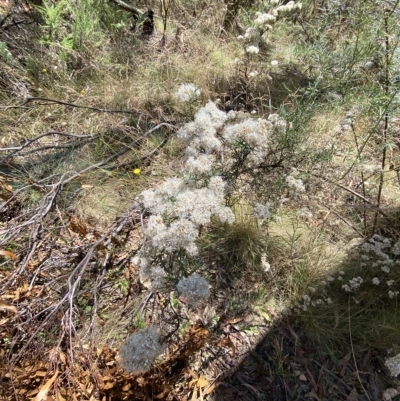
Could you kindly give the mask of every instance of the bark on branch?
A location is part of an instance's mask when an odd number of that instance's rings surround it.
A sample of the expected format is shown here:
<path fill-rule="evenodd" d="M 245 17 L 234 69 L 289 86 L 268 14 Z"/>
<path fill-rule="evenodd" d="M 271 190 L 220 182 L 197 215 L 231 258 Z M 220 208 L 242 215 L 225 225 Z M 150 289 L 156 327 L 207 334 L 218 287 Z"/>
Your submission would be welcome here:
<path fill-rule="evenodd" d="M 123 9 L 132 13 L 137 18 L 141 18 L 143 17 L 145 13 L 135 7 L 128 4 L 121 0 L 109 0 L 112 2 L 117 5 Z"/>
<path fill-rule="evenodd" d="M 154 11 L 149 9 L 148 11 L 144 12 L 137 8 L 121 0 L 110 0 L 110 1 L 126 11 L 131 12 L 135 20 L 142 23 L 142 31 L 143 35 L 151 35 L 155 32 L 154 17 Z"/>

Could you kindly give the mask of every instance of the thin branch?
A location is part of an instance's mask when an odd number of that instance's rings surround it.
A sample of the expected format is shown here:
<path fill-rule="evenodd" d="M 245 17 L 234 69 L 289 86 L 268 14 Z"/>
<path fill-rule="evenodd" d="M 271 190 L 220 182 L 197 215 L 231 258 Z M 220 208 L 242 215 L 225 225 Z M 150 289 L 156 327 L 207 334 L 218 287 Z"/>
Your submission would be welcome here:
<path fill-rule="evenodd" d="M 121 164 L 115 164 L 111 166 L 102 167 L 108 169 L 123 168 L 129 166 L 140 161 L 142 161 L 150 157 L 163 147 L 164 147 L 168 140 L 167 136 L 161 143 L 152 150 L 138 158 L 132 160 Z"/>
<path fill-rule="evenodd" d="M 97 168 L 102 167 L 107 164 L 111 161 L 121 156 L 131 150 L 132 147 L 134 146 L 153 132 L 164 126 L 174 128 L 173 126 L 167 123 L 161 123 L 151 129 L 139 138 L 132 142 L 126 145 L 126 147 L 120 151 L 112 155 L 106 159 L 100 162 L 93 165 L 87 167 L 80 171 L 81 172 L 76 173 L 64 181 L 64 185 L 65 184 L 71 181 L 79 176 L 89 171 Z"/>
<path fill-rule="evenodd" d="M 126 3 L 121 0 L 109 0 L 113 3 L 117 5 L 123 9 L 130 12 L 134 14 L 136 18 L 142 17 L 144 13 L 145 12 L 143 12 L 135 7 L 130 5 Z"/>
<path fill-rule="evenodd" d="M 135 114 L 139 113 L 136 111 L 122 110 L 104 109 L 96 107 L 80 105 L 73 103 L 66 102 L 54 99 L 47 98 L 43 97 L 28 97 L 25 101 L 18 105 L 12 106 L 0 106 L 0 110 L 6 110 L 11 109 L 20 108 L 24 106 L 30 102 L 37 101 L 44 101 L 48 103 L 42 103 L 39 105 L 47 105 L 52 103 L 57 104 L 78 108 L 87 109 L 100 112 L 109 113 L 116 113 Z"/>
<path fill-rule="evenodd" d="M 370 205 L 379 213 L 385 217 L 389 216 L 384 212 L 371 201 L 362 195 L 349 188 L 344 186 L 329 179 L 320 175 L 313 173 L 311 173 L 311 175 L 322 180 L 334 185 L 352 194 Z M 306 174 L 306 171 L 302 171 L 305 172 Z"/>
<path fill-rule="evenodd" d="M 83 135 L 71 134 L 62 132 L 54 131 L 49 131 L 35 137 L 31 139 L 27 139 L 21 146 L 15 147 L 4 148 L 0 148 L 0 151 L 10 151 L 12 152 L 0 159 L 0 164 L 5 163 L 7 159 L 11 159 L 10 158 L 18 153 L 18 155 L 19 156 L 24 156 L 45 150 L 56 148 L 58 149 L 74 147 L 78 143 L 74 143 L 67 145 L 63 145 L 57 144 L 45 146 L 25 152 L 26 153 L 19 153 L 18 152 L 28 147 L 33 143 L 44 137 L 52 135 L 57 135 L 64 136 L 72 138 L 76 138 L 79 140 L 83 140 L 83 142 L 80 142 L 81 145 L 93 139 L 99 138 L 100 134 L 88 135 Z"/>

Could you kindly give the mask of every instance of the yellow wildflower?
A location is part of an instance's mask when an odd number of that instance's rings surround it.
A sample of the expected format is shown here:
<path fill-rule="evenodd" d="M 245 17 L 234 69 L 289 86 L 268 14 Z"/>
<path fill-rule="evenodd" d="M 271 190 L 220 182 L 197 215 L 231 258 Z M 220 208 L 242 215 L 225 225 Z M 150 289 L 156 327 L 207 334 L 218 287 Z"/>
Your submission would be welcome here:
<path fill-rule="evenodd" d="M 141 172 L 142 171 L 138 168 L 135 168 L 133 171 L 133 172 L 135 175 L 139 175 Z"/>

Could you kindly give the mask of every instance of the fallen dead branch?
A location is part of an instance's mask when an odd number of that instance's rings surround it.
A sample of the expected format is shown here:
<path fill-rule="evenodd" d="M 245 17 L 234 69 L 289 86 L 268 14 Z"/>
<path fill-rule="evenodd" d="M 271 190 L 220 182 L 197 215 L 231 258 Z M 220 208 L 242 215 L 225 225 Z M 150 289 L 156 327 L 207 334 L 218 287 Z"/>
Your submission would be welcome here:
<path fill-rule="evenodd" d="M 0 106 L 0 110 L 5 110 L 22 108 L 26 105 L 31 102 L 41 101 L 46 103 L 39 103 L 39 105 L 45 106 L 51 104 L 57 104 L 71 107 L 85 109 L 105 113 L 113 113 L 132 114 L 137 115 L 139 112 L 130 110 L 108 109 L 100 108 L 98 107 L 81 105 L 77 104 L 44 97 L 28 97 L 21 103 L 17 105 L 11 106 Z"/>

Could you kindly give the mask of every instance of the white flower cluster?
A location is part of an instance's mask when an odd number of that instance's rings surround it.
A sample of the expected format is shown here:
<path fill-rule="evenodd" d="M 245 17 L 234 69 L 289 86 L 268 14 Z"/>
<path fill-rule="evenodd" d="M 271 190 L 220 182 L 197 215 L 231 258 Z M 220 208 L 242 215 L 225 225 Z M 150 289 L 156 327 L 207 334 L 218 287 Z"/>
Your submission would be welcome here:
<path fill-rule="evenodd" d="M 187 124 L 178 131 L 178 138 L 184 140 L 187 145 L 186 150 L 187 157 L 186 168 L 189 172 L 196 174 L 203 174 L 211 171 L 213 167 L 228 169 L 235 161 L 235 155 L 239 146 L 246 147 L 248 153 L 246 161 L 248 166 L 252 168 L 257 168 L 264 162 L 268 154 L 269 135 L 275 130 L 282 133 L 286 131 L 286 122 L 276 114 L 271 114 L 267 120 L 261 119 L 246 118 L 242 113 L 231 111 L 227 114 L 219 110 L 214 103 L 210 102 L 196 113 L 194 121 Z M 224 156 L 217 159 L 217 155 Z"/>
<path fill-rule="evenodd" d="M 197 274 L 194 274 L 189 277 L 181 279 L 177 285 L 177 289 L 179 293 L 189 304 L 194 306 L 198 306 L 206 302 L 210 294 L 208 283 L 206 279 Z"/>
<path fill-rule="evenodd" d="M 286 177 L 286 181 L 289 187 L 294 189 L 295 191 L 300 192 L 305 192 L 305 188 L 302 180 L 300 179 L 294 178 L 300 173 L 295 169 L 293 169 L 292 173 Z"/>
<path fill-rule="evenodd" d="M 391 388 L 387 388 L 382 394 L 382 401 L 392 401 L 396 396 L 400 394 L 399 389 Z"/>
<path fill-rule="evenodd" d="M 271 205 L 268 201 L 266 204 L 256 203 L 255 204 L 253 208 L 253 213 L 256 218 L 261 219 L 268 219 L 270 215 L 270 207 Z"/>
<path fill-rule="evenodd" d="M 302 311 L 307 311 L 310 306 L 314 306 L 319 305 L 324 303 L 329 304 L 333 303 L 332 299 L 328 295 L 328 290 L 331 283 L 335 281 L 334 277 L 330 275 L 326 275 L 326 280 L 321 280 L 317 287 L 308 286 L 308 290 L 311 295 L 306 294 L 302 296 L 302 303 L 298 303 L 293 306 L 293 310 L 298 313 Z M 338 272 L 337 281 L 343 281 L 343 277 L 341 277 L 345 274 L 342 270 Z M 359 280 L 363 281 L 360 277 L 359 278 L 351 280 L 351 283 L 356 286 L 360 284 Z M 345 288 L 346 291 L 351 291 L 351 287 L 346 284 L 341 288 Z M 316 294 L 319 298 L 313 300 L 313 294 Z"/>
<path fill-rule="evenodd" d="M 259 52 L 259 47 L 258 47 L 254 45 L 251 45 L 246 47 L 246 52 L 250 54 L 258 54 Z"/>
<path fill-rule="evenodd" d="M 162 354 L 165 348 L 161 343 L 159 333 L 155 327 L 148 327 L 150 328 L 143 329 L 129 336 L 121 346 L 119 350 L 120 364 L 127 372 L 138 374 L 149 370 L 155 359 Z"/>
<path fill-rule="evenodd" d="M 299 310 L 307 311 L 310 305 L 313 306 L 319 305 L 325 302 L 331 305 L 332 301 L 330 298 L 324 298 L 326 299 L 319 298 L 315 300 L 312 300 L 310 296 L 306 294 L 302 296 L 303 304 L 299 305 L 301 304 L 296 305 L 294 310 L 299 313 L 301 311 Z M 308 287 L 312 293 L 316 291 L 316 289 L 312 287 Z"/>
<path fill-rule="evenodd" d="M 177 91 L 176 94 L 176 98 L 181 102 L 189 102 L 194 100 L 199 97 L 201 93 L 199 88 L 197 88 L 194 84 L 190 83 L 184 83 L 179 86 Z"/>
<path fill-rule="evenodd" d="M 252 168 L 256 168 L 265 160 L 268 153 L 269 145 L 269 136 L 274 127 L 273 123 L 264 119 L 253 119 L 249 118 L 241 122 L 231 125 L 226 126 L 222 134 L 223 137 L 230 146 L 232 154 L 237 144 L 243 144 L 251 150 L 248 156 L 247 155 L 248 166 Z"/>
<path fill-rule="evenodd" d="M 359 288 L 363 282 L 364 280 L 359 276 L 360 277 L 352 278 L 353 279 L 349 280 L 349 284 L 346 284 L 342 285 L 342 287 L 346 292 L 350 292 Z"/>
<path fill-rule="evenodd" d="M 201 225 L 205 225 L 211 221 L 212 216 L 217 216 L 221 222 L 233 223 L 234 215 L 231 209 L 223 205 L 225 183 L 219 175 L 210 178 L 207 188 L 195 188 L 186 181 L 179 178 L 171 178 L 166 180 L 157 188 L 144 191 L 138 196 L 146 210 L 152 213 L 148 220 L 144 233 L 148 240 L 150 245 L 154 250 L 170 252 L 184 248 L 189 255 L 196 255 L 198 251 L 195 242 Z"/>
<path fill-rule="evenodd" d="M 186 153 L 188 157 L 187 167 L 192 170 L 196 164 L 201 164 L 201 160 L 197 161 L 201 153 L 209 158 L 214 152 L 218 152 L 222 150 L 222 142 L 217 136 L 217 131 L 223 126 L 227 119 L 227 115 L 222 110 L 221 112 L 213 102 L 208 102 L 205 107 L 201 108 L 196 114 L 193 122 L 186 124 L 178 130 L 177 135 L 179 139 L 183 140 L 186 144 Z M 206 159 L 202 159 L 203 162 L 208 165 Z"/>
<path fill-rule="evenodd" d="M 263 269 L 264 273 L 268 273 L 270 271 L 271 267 L 270 262 L 269 264 L 267 260 L 267 256 L 264 252 L 261 256 L 261 268 Z"/>
<path fill-rule="evenodd" d="M 369 260 L 373 261 L 371 265 L 373 267 L 379 267 L 384 273 L 389 274 L 394 264 L 397 263 L 392 257 L 391 254 L 395 256 L 399 255 L 400 247 L 399 241 L 392 246 L 390 239 L 377 234 L 376 234 L 368 241 L 361 245 L 361 250 L 363 254 L 361 256 L 362 261 L 361 266 L 367 266 Z"/>
<path fill-rule="evenodd" d="M 277 18 L 276 15 L 274 15 L 270 13 L 265 13 L 257 12 L 256 14 L 256 18 L 254 21 L 255 25 L 260 28 L 265 30 L 268 29 L 272 29 L 271 25 L 269 24 L 273 24 L 275 23 Z"/>
<path fill-rule="evenodd" d="M 301 10 L 302 8 L 302 3 L 300 2 L 296 3 L 293 1 L 289 1 L 286 5 L 282 5 L 276 8 L 275 10 L 278 14 L 282 14 L 289 13 L 294 10 Z"/>
<path fill-rule="evenodd" d="M 132 265 L 139 267 L 139 272 L 140 280 L 143 285 L 150 290 L 155 293 L 160 292 L 165 292 L 168 288 L 167 274 L 164 269 L 160 266 L 152 266 L 150 262 L 147 258 L 136 255 L 132 260 Z"/>
<path fill-rule="evenodd" d="M 189 255 L 195 255 L 198 253 L 197 248 L 194 242 L 198 235 L 198 231 L 195 225 L 190 221 L 186 219 L 179 219 L 169 224 L 164 223 L 162 216 L 158 215 L 150 216 L 147 222 L 147 226 L 144 232 L 154 250 L 170 252 L 184 248 Z"/>
<path fill-rule="evenodd" d="M 255 14 L 254 27 L 247 28 L 244 34 L 237 37 L 242 40 L 244 43 L 245 50 L 247 54 L 259 54 L 259 47 L 261 43 L 266 43 L 267 40 L 266 35 L 267 32 L 273 29 L 273 26 L 279 17 L 280 17 L 295 10 L 299 10 L 303 7 L 301 2 L 296 3 L 293 1 L 289 1 L 286 5 L 282 5 L 277 7 L 273 7 L 266 13 L 258 12 Z M 279 1 L 270 1 L 271 6 L 279 5 Z"/>
<path fill-rule="evenodd" d="M 394 377 L 397 377 L 400 373 L 400 354 L 397 355 L 391 358 L 386 359 L 385 364 L 389 370 L 391 375 Z"/>
<path fill-rule="evenodd" d="M 400 240 L 398 240 L 392 247 L 392 253 L 396 256 L 400 255 Z"/>

